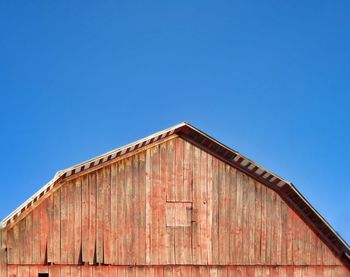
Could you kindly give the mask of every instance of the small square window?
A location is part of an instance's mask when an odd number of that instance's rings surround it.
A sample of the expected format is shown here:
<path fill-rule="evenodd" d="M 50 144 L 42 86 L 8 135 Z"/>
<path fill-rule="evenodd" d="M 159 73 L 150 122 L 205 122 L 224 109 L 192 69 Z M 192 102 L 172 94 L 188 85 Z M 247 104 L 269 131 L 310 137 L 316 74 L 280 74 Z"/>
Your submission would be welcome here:
<path fill-rule="evenodd" d="M 192 218 L 192 203 L 188 202 L 167 202 L 166 205 L 166 226 L 169 227 L 189 227 L 191 226 Z"/>

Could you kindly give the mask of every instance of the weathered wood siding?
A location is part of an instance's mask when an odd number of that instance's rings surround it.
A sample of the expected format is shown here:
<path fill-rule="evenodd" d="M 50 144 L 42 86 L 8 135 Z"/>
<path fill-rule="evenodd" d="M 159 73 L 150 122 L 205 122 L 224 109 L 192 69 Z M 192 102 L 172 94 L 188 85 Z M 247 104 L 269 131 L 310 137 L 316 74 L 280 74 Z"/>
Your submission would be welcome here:
<path fill-rule="evenodd" d="M 294 276 L 305 276 L 304 271 L 313 272 L 319 270 L 335 272 L 332 276 L 345 271 L 340 262 L 319 238 L 275 192 L 239 171 L 180 138 L 175 138 L 77 178 L 66 183 L 18 223 L 9 229 L 7 235 L 8 245 L 7 258 L 9 264 L 44 264 L 49 263 L 71 265 L 84 263 L 92 265 L 97 264 L 126 265 L 210 265 L 215 267 L 191 267 L 160 268 L 145 267 L 125 268 L 108 267 L 84 268 L 95 272 L 95 276 L 104 276 L 99 270 L 129 271 L 132 277 L 139 270 L 150 270 L 149 276 L 160 270 L 166 276 L 184 272 L 192 271 L 193 276 L 209 274 L 224 276 L 230 276 L 230 272 L 241 271 L 260 272 L 255 276 L 266 276 L 265 271 L 278 272 L 279 276 L 284 276 L 289 269 L 296 272 Z M 286 265 L 294 267 L 218 267 L 214 265 Z M 71 271 L 74 267 L 67 267 L 61 270 Z M 319 265 L 315 267 L 302 267 L 306 265 Z M 21 270 L 13 265 L 13 270 Z M 49 276 L 60 276 L 53 273 Z M 117 276 L 115 272 L 111 276 Z"/>
<path fill-rule="evenodd" d="M 306 276 L 311 277 L 341 277 L 348 276 L 347 270 L 340 266 L 331 266 L 327 267 L 317 266 L 263 266 L 260 265 L 254 266 L 168 266 L 90 266 L 86 265 L 82 266 L 70 266 L 68 265 L 58 266 L 14 265 L 10 265 L 9 270 L 8 277 L 37 277 L 39 273 L 49 273 L 49 277 L 140 277 L 138 276 L 147 277 L 211 277 L 264 277 L 268 276 L 291 277 L 302 277 Z"/>

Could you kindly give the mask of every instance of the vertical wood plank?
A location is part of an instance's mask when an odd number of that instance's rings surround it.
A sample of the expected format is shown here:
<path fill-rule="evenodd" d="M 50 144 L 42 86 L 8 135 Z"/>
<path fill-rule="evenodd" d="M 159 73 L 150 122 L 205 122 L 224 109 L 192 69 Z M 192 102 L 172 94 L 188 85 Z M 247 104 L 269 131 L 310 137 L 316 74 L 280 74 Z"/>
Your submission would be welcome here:
<path fill-rule="evenodd" d="M 17 277 L 18 275 L 18 265 L 14 265 L 10 264 L 12 265 L 8 265 L 8 277 Z"/>
<path fill-rule="evenodd" d="M 111 239 L 110 243 L 111 251 L 111 263 L 113 264 L 117 264 L 118 259 L 117 255 L 118 255 L 117 241 L 118 237 L 117 229 L 118 223 L 118 207 L 117 203 L 118 199 L 117 190 L 117 163 L 111 165 Z"/>
<path fill-rule="evenodd" d="M 96 260 L 97 264 L 102 264 L 103 262 L 103 250 L 104 243 L 103 245 L 104 227 L 104 197 L 105 189 L 103 179 L 103 170 L 105 169 L 101 169 L 96 172 L 97 184 L 97 191 L 96 212 L 97 210 L 96 219 Z"/>
<path fill-rule="evenodd" d="M 125 198 L 125 233 L 124 232 L 125 243 L 124 248 L 126 253 L 125 258 L 125 263 L 128 264 L 132 264 L 133 256 L 133 235 L 132 231 L 133 227 L 133 223 L 132 204 L 132 168 L 132 158 L 129 158 L 125 159 L 125 184 L 124 182 Z"/>
<path fill-rule="evenodd" d="M 78 266 L 74 265 L 76 266 L 71 266 L 70 269 L 70 273 L 72 277 L 81 277 L 81 266 Z M 109 276 L 107 275 L 106 275 L 107 277 Z"/>
<path fill-rule="evenodd" d="M 242 218 L 243 214 L 243 187 L 244 185 L 243 180 L 243 176 L 241 172 L 237 172 L 237 188 L 236 209 L 236 233 L 235 240 L 236 248 L 235 246 L 237 260 L 236 258 L 236 264 L 242 264 L 243 260 L 242 258 L 243 252 L 243 244 L 242 246 L 243 236 L 242 234 L 243 224 Z"/>
<path fill-rule="evenodd" d="M 67 199 L 66 203 L 67 215 L 67 238 L 66 236 L 67 241 L 65 250 L 67 253 L 67 264 L 74 264 L 74 225 L 75 221 L 74 217 L 75 217 L 74 209 L 75 207 L 74 202 L 75 194 L 74 196 L 75 190 L 75 181 L 71 181 L 66 184 L 67 188 Z"/>
<path fill-rule="evenodd" d="M 60 247 L 61 237 L 61 188 L 54 193 L 54 208 L 53 215 L 54 213 L 53 232 L 53 261 L 56 265 L 61 263 Z"/>
<path fill-rule="evenodd" d="M 146 179 L 145 172 L 145 161 L 146 159 L 145 152 L 143 152 L 139 154 L 139 158 L 138 162 L 139 162 L 138 168 L 139 174 L 139 212 L 140 216 L 139 229 L 138 238 L 139 236 L 138 257 L 138 263 L 143 265 L 146 264 L 146 194 L 145 177 Z"/>
<path fill-rule="evenodd" d="M 302 222 L 300 222 L 297 214 L 293 211 L 292 217 L 293 221 L 293 263 L 296 265 L 300 265 L 301 263 L 301 256 L 303 255 L 301 249 L 301 243 L 300 230 L 301 232 L 300 223 Z"/>
<path fill-rule="evenodd" d="M 230 183 L 230 166 L 226 164 L 224 164 L 223 170 L 223 177 L 224 193 L 223 198 L 225 209 L 223 225 L 224 229 L 224 234 L 223 236 L 226 242 L 224 246 L 224 258 L 221 262 L 226 265 L 230 263 L 229 261 L 230 253 L 229 245 L 230 229 L 229 223 L 231 208 L 231 204 L 232 204 L 229 200 L 231 186 Z"/>
<path fill-rule="evenodd" d="M 19 265 L 18 268 L 18 277 L 29 277 L 30 272 L 29 267 L 28 265 Z"/>
<path fill-rule="evenodd" d="M 85 232 L 89 229 L 85 230 L 82 230 L 82 179 L 81 177 L 77 179 L 76 180 L 73 188 L 74 192 L 74 245 L 74 252 L 73 263 L 76 264 L 80 264 L 82 260 L 82 235 L 83 231 Z M 85 224 L 87 223 L 86 221 Z"/>
<path fill-rule="evenodd" d="M 86 265 L 84 266 L 82 266 L 81 271 L 81 276 L 84 277 L 92 277 L 92 266 Z"/>
<path fill-rule="evenodd" d="M 68 219 L 67 198 L 67 184 L 64 184 L 61 188 L 61 239 L 60 243 L 61 247 L 61 263 L 64 264 L 68 264 Z"/>
<path fill-rule="evenodd" d="M 175 146 L 175 139 L 166 142 L 166 148 L 162 154 L 163 158 L 161 159 L 167 162 L 163 163 L 165 167 L 163 172 L 166 184 L 166 200 L 171 202 L 176 200 L 175 189 L 175 178 L 176 172 L 175 161 L 176 157 L 175 152 L 176 151 Z M 165 244 L 167 260 L 167 264 L 175 264 L 175 232 L 174 228 L 167 227 L 165 237 Z"/>
<path fill-rule="evenodd" d="M 81 220 L 81 224 L 82 230 L 81 234 L 82 256 L 82 262 L 85 263 L 89 263 L 89 240 L 90 232 L 89 227 L 90 229 L 89 222 L 90 213 L 89 208 L 89 179 L 88 175 L 84 175 L 82 178 L 82 182 L 81 186 L 82 194 Z"/>
<path fill-rule="evenodd" d="M 211 200 L 212 198 L 212 203 L 211 207 L 212 211 L 212 228 L 211 232 L 212 258 L 212 264 L 216 265 L 219 264 L 219 196 L 220 178 L 219 165 L 220 161 L 216 158 L 212 158 L 212 169 L 213 183 L 211 195 L 212 194 Z M 209 190 L 208 193 L 210 193 Z"/>
<path fill-rule="evenodd" d="M 305 228 L 304 239 L 304 261 L 306 265 L 310 265 L 311 263 L 311 241 L 310 228 L 308 226 L 304 226 L 307 228 Z"/>
<path fill-rule="evenodd" d="M 156 147 L 151 148 L 151 160 L 152 164 L 151 167 L 151 181 L 152 179 L 151 188 L 151 196 L 152 218 L 151 234 L 152 250 L 152 260 L 151 258 L 153 264 L 159 264 L 159 253 L 158 251 L 160 239 L 159 236 L 159 223 L 160 225 L 159 217 L 160 209 L 158 208 L 162 205 L 161 201 L 160 176 L 160 159 L 159 146 L 154 146 Z"/>
<path fill-rule="evenodd" d="M 235 242 L 236 224 L 235 226 L 236 218 L 236 203 L 237 197 L 236 199 L 237 191 L 237 180 L 236 171 L 235 169 L 231 167 L 230 169 L 229 176 L 229 187 L 230 185 L 229 194 L 230 209 L 229 218 L 229 245 L 228 247 L 230 252 L 229 253 L 229 258 L 230 264 L 235 264 L 235 262 L 237 258 L 235 246 Z"/>
<path fill-rule="evenodd" d="M 49 230 L 48 225 L 49 227 L 48 217 L 49 199 L 47 199 L 42 203 L 40 205 L 40 260 L 39 258 L 40 264 L 45 264 L 47 261 L 47 251 L 48 231 Z M 34 230 L 34 225 L 33 228 Z"/>
<path fill-rule="evenodd" d="M 13 252 L 17 254 L 17 258 L 14 263 L 19 264 L 25 264 L 26 262 L 26 253 L 30 250 L 25 239 L 27 231 L 26 226 L 26 218 L 23 218 L 19 223 L 19 228 L 14 228 L 14 238 L 15 238 L 14 242 L 15 242 L 13 247 L 17 250 Z"/>
<path fill-rule="evenodd" d="M 243 177 L 243 199 L 242 208 L 243 212 L 242 221 L 242 234 L 243 240 L 242 244 L 243 250 L 242 260 L 242 264 L 246 264 L 245 265 L 249 263 L 248 259 L 249 257 L 249 229 L 248 207 L 247 202 L 248 204 L 249 180 L 248 176 L 244 174 L 242 177 Z"/>
<path fill-rule="evenodd" d="M 200 157 L 200 178 L 199 180 L 200 198 L 201 201 L 199 210 L 200 224 L 200 232 L 201 254 L 201 264 L 208 264 L 208 247 L 209 243 L 208 236 L 208 220 L 207 215 L 208 217 L 207 206 L 208 202 L 207 185 L 207 177 L 208 169 L 207 171 L 208 163 L 208 154 L 202 150 Z"/>
<path fill-rule="evenodd" d="M 175 176 L 176 172 L 175 167 L 176 158 L 175 153 L 176 150 L 175 145 L 176 139 L 172 139 L 172 140 L 166 142 L 167 148 L 167 162 L 168 160 L 167 165 L 169 174 L 167 176 L 167 190 L 166 194 L 167 194 L 166 198 L 168 198 L 165 200 L 172 202 L 176 201 L 175 180 Z"/>
<path fill-rule="evenodd" d="M 261 245 L 260 258 L 260 262 L 261 264 L 265 264 L 266 262 L 266 243 L 267 235 L 266 233 L 267 229 L 266 224 L 267 226 L 267 219 L 268 213 L 267 215 L 266 196 L 266 190 L 267 190 L 266 186 L 261 186 L 261 237 Z"/>
<path fill-rule="evenodd" d="M 38 277 L 39 269 L 38 271 L 38 266 L 34 265 L 31 265 L 29 269 L 29 276 L 32 277 Z"/>
<path fill-rule="evenodd" d="M 159 263 L 163 264 L 167 264 L 169 260 L 168 253 L 169 255 L 169 239 L 168 234 L 166 230 L 166 224 L 165 205 L 167 198 L 167 178 L 168 173 L 167 168 L 168 163 L 167 156 L 167 145 L 168 144 L 164 143 L 160 145 L 160 179 L 161 193 L 160 198 L 161 196 L 160 212 L 159 216 L 160 220 L 159 230 L 160 236 L 160 250 L 159 248 L 160 256 L 159 255 L 160 260 Z"/>
<path fill-rule="evenodd" d="M 299 264 L 301 265 L 305 265 L 305 256 L 306 258 L 305 251 L 305 236 L 304 236 L 308 228 L 304 222 L 303 222 L 299 216 L 300 215 L 297 215 L 298 219 L 298 237 L 299 237 L 298 241 L 299 259 Z"/>
<path fill-rule="evenodd" d="M 184 154 L 183 161 L 183 195 L 184 193 L 183 200 L 185 202 L 192 202 L 193 200 L 193 163 L 192 159 L 193 155 L 192 156 L 193 151 L 193 147 L 190 143 L 183 140 L 183 156 Z"/>
<path fill-rule="evenodd" d="M 140 212 L 139 185 L 139 171 L 138 167 L 139 163 L 138 159 L 138 155 L 136 155 L 132 157 L 132 163 L 131 167 L 132 173 L 132 192 L 131 196 L 132 196 L 131 202 L 132 224 L 132 243 L 131 247 L 132 251 L 132 264 L 137 264 L 139 259 L 138 256 L 140 255 L 138 247 L 139 247 L 139 235 L 138 231 L 140 220 Z"/>
<path fill-rule="evenodd" d="M 184 194 L 184 177 L 183 173 L 184 159 L 184 142 L 181 138 L 176 138 L 175 143 L 175 152 L 176 158 L 175 156 L 176 164 L 175 162 L 176 170 L 175 181 L 175 185 L 176 201 L 183 202 L 181 201 L 186 201 Z"/>
<path fill-rule="evenodd" d="M 132 157 L 132 211 L 133 215 L 132 236 L 132 242 L 133 264 L 137 264 L 139 260 L 139 238 L 140 240 L 138 229 L 139 229 L 140 217 L 140 201 L 139 188 L 140 190 L 139 183 L 139 156 L 137 155 Z"/>
<path fill-rule="evenodd" d="M 269 201 L 270 207 L 269 217 L 270 219 L 270 228 L 271 226 L 270 233 L 271 233 L 270 238 L 269 248 L 270 252 L 270 262 L 272 265 L 276 265 L 276 249 L 277 251 L 276 244 L 277 240 L 276 231 L 276 197 L 275 193 L 271 190 L 269 190 L 270 202 Z"/>
<path fill-rule="evenodd" d="M 202 276 L 200 274 L 200 266 L 193 266 L 191 270 L 191 273 L 192 277 L 198 277 Z"/>
<path fill-rule="evenodd" d="M 218 202 L 219 204 L 218 208 L 219 234 L 219 238 L 218 236 L 219 244 L 219 264 L 225 264 L 225 255 L 226 255 L 225 251 L 225 247 L 227 243 L 225 240 L 226 226 L 226 205 L 225 192 L 226 194 L 225 187 L 226 187 L 225 180 L 225 166 L 226 165 L 221 162 L 219 164 L 219 170 L 218 191 Z"/>
<path fill-rule="evenodd" d="M 208 235 L 209 242 L 208 247 L 208 264 L 213 264 L 213 233 L 213 215 L 214 209 L 213 204 L 213 186 L 216 185 L 213 178 L 217 178 L 213 172 L 213 163 L 214 163 L 213 159 L 216 159 L 209 155 L 208 158 L 208 165 L 207 169 L 208 171 L 207 192 L 208 196 L 207 213 Z"/>
<path fill-rule="evenodd" d="M 191 144 L 185 141 L 184 142 L 184 161 L 183 168 L 184 182 L 184 196 L 185 202 L 193 202 L 193 165 L 192 156 L 193 149 Z M 183 264 L 192 264 L 192 248 L 191 250 L 192 242 L 192 233 L 191 226 L 187 227 L 183 227 L 184 249 L 183 260 Z M 190 220 L 192 221 L 192 207 L 185 207 L 187 216 L 190 216 Z M 186 275 L 188 272 L 186 270 Z"/>
<path fill-rule="evenodd" d="M 52 277 L 59 277 L 61 276 L 60 271 L 60 266 L 58 265 L 52 265 L 54 266 L 49 266 L 49 276 Z"/>
<path fill-rule="evenodd" d="M 33 230 L 32 226 L 33 218 L 33 214 L 31 211 L 25 218 L 25 223 L 26 229 L 25 233 L 20 234 L 23 236 L 24 236 L 24 242 L 25 246 L 24 248 L 26 252 L 22 254 L 26 256 L 23 257 L 23 264 L 31 264 L 32 262 L 32 256 L 33 246 L 31 238 L 33 237 Z M 20 246 L 19 246 L 20 248 L 22 247 Z"/>
<path fill-rule="evenodd" d="M 125 264 L 126 259 L 125 238 L 125 202 L 125 161 L 123 160 L 118 163 L 117 186 L 117 211 L 118 209 L 117 217 L 118 215 L 117 223 L 118 221 L 117 230 L 117 241 L 118 259 L 118 263 L 121 264 Z"/>
<path fill-rule="evenodd" d="M 281 220 L 282 213 L 282 209 L 281 204 L 282 206 L 281 200 L 278 194 L 274 193 L 276 196 L 276 254 L 275 252 L 276 258 L 276 264 L 280 265 L 282 262 L 282 241 L 284 240 L 282 232 L 283 228 L 282 227 L 282 218 Z"/>
<path fill-rule="evenodd" d="M 262 201 L 261 196 L 261 186 L 259 182 L 255 181 L 254 180 L 255 192 L 255 231 L 255 235 L 254 233 L 255 239 L 254 250 L 255 254 L 254 261 L 255 265 L 260 263 L 261 255 L 260 257 L 261 249 L 261 228 L 262 224 L 261 219 L 262 208 L 261 201 Z"/>
<path fill-rule="evenodd" d="M 146 149 L 146 170 L 145 174 L 146 176 L 145 180 L 146 196 L 146 264 L 150 264 L 151 262 L 151 247 L 152 245 L 151 236 L 152 217 L 151 200 L 151 152 L 149 148 L 147 151 Z"/>
<path fill-rule="evenodd" d="M 7 275 L 7 261 L 6 252 L 1 246 L 0 251 L 0 276 L 2 276 L 6 277 Z M 3 229 L 2 232 L 5 232 Z M 4 246 L 3 244 L 2 246 Z M 3 233 L 2 234 L 3 236 Z"/>
<path fill-rule="evenodd" d="M 255 181 L 251 178 L 250 177 L 247 185 L 248 197 L 247 195 L 248 200 L 246 204 L 244 204 L 248 206 L 248 231 L 247 229 L 248 235 L 248 264 L 251 265 L 255 263 L 255 253 L 254 248 L 256 243 L 255 240 L 255 214 L 255 185 Z"/>
<path fill-rule="evenodd" d="M 205 266 L 201 266 L 200 269 L 200 276 L 207 277 L 211 276 L 209 274 L 209 267 Z"/>
<path fill-rule="evenodd" d="M 271 192 L 269 188 L 267 188 L 266 191 L 266 203 L 265 201 L 267 214 L 266 219 L 266 253 L 265 262 L 269 264 L 271 264 L 271 255 L 274 253 L 271 251 L 272 241 L 273 240 L 272 233 L 273 230 L 272 225 L 273 222 L 271 214 L 273 208 L 272 203 L 272 196 Z"/>
<path fill-rule="evenodd" d="M 287 211 L 287 230 L 286 239 L 287 257 L 287 264 L 292 265 L 293 263 L 293 227 L 292 210 L 288 208 Z"/>
<path fill-rule="evenodd" d="M 108 277 L 117 277 L 118 275 L 118 270 L 117 272 L 118 268 L 115 266 L 111 266 L 110 268 L 109 266 L 109 270 Z M 84 277 L 86 276 L 81 276 Z"/>
<path fill-rule="evenodd" d="M 164 274 L 163 272 L 164 277 L 173 277 L 173 266 L 165 266 L 164 269 Z"/>
<path fill-rule="evenodd" d="M 97 206 L 96 204 L 97 190 L 96 175 L 94 172 L 89 174 L 88 183 L 89 181 L 89 239 L 88 256 L 89 264 L 94 264 L 96 259 L 95 257 L 96 255 L 96 210 Z"/>
<path fill-rule="evenodd" d="M 120 266 L 119 265 L 118 270 L 117 276 L 120 277 L 125 277 L 126 275 L 126 267 Z"/>
<path fill-rule="evenodd" d="M 40 205 L 33 210 L 33 235 L 32 239 L 33 249 L 33 257 L 32 262 L 35 264 L 39 264 L 40 262 L 40 237 L 41 233 L 40 226 L 40 221 L 41 205 Z M 25 254 L 26 253 L 22 254 L 25 255 Z"/>
<path fill-rule="evenodd" d="M 54 225 L 54 196 L 55 195 L 51 194 L 48 199 L 47 213 L 48 215 L 48 229 L 47 248 L 47 260 L 48 264 L 52 264 L 54 261 L 54 229 L 53 231 Z"/>
<path fill-rule="evenodd" d="M 288 218 L 288 206 L 284 204 L 282 199 L 280 199 L 281 205 L 281 222 L 282 220 L 281 233 L 282 236 L 281 241 L 281 263 L 282 265 L 286 265 L 287 263 L 287 234 L 288 230 L 287 226 Z"/>
<path fill-rule="evenodd" d="M 103 260 L 104 264 L 111 264 L 112 260 L 111 253 L 111 244 L 113 243 L 111 240 L 111 183 L 110 185 L 111 177 L 111 167 L 109 166 L 110 167 L 105 167 L 102 172 L 103 176 L 103 186 L 104 190 L 103 199 L 103 219 L 104 223 L 103 228 Z"/>
<path fill-rule="evenodd" d="M 60 268 L 60 276 L 63 277 L 74 277 L 72 276 L 71 275 L 71 269 L 70 271 L 71 267 L 68 265 L 61 265 Z"/>
<path fill-rule="evenodd" d="M 175 181 L 176 201 L 181 202 L 185 199 L 184 192 L 184 154 L 184 144 L 183 139 L 177 138 L 175 142 L 175 158 L 176 162 L 175 167 L 176 168 Z M 184 264 L 184 250 L 185 252 L 184 245 L 184 227 L 174 227 L 175 241 L 175 258 L 176 264 Z"/>

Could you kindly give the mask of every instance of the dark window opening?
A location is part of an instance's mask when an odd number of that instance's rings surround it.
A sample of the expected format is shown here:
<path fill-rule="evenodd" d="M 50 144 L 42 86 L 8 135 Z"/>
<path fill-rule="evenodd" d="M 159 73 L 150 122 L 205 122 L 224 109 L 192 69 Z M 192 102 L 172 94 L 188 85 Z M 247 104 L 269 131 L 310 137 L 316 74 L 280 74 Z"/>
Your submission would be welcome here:
<path fill-rule="evenodd" d="M 38 277 L 49 277 L 49 273 L 38 273 Z"/>

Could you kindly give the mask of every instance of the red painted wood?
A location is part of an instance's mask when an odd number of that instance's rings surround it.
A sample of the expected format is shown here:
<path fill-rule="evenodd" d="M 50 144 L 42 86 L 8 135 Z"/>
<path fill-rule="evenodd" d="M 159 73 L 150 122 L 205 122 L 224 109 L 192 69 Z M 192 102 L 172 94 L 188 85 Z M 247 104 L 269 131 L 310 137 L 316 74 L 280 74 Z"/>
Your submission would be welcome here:
<path fill-rule="evenodd" d="M 80 264 L 82 260 L 82 231 L 83 233 L 82 226 L 82 178 L 80 178 L 75 181 L 75 186 L 73 187 L 74 201 L 74 234 L 74 239 L 73 241 L 74 249 L 73 264 Z M 88 230 L 84 230 L 85 233 Z"/>
<path fill-rule="evenodd" d="M 67 200 L 66 204 L 67 212 L 67 232 L 66 241 L 67 239 L 65 251 L 67 252 L 67 264 L 73 264 L 75 263 L 74 258 L 74 223 L 75 219 L 73 218 L 75 217 L 74 210 L 75 204 L 74 206 L 75 200 L 75 186 L 74 181 L 72 181 L 67 184 Z"/>
<path fill-rule="evenodd" d="M 68 186 L 62 186 L 61 191 L 61 219 L 60 223 L 61 227 L 61 233 L 60 250 L 61 256 L 60 263 L 63 264 L 68 264 L 68 212 L 68 205 L 67 201 L 68 193 Z"/>
<path fill-rule="evenodd" d="M 103 219 L 104 223 L 103 228 L 103 263 L 106 264 L 112 264 L 111 248 L 112 250 L 111 243 L 111 189 L 111 168 L 109 167 L 105 167 L 102 172 L 103 176 L 103 192 L 104 190 L 103 199 Z"/>
<path fill-rule="evenodd" d="M 82 262 L 85 263 L 89 263 L 89 238 L 90 234 L 89 225 L 90 208 L 89 201 L 89 180 L 87 175 L 86 175 L 81 178 L 82 179 L 81 188 L 81 197 L 82 201 L 81 208 L 81 229 L 82 227 L 81 234 L 81 240 L 82 258 Z"/>
<path fill-rule="evenodd" d="M 96 207 L 97 189 L 96 179 L 96 175 L 97 174 L 93 173 L 89 175 L 88 183 L 89 181 L 89 239 L 88 256 L 89 264 L 94 264 L 95 262 L 96 248 L 96 215 L 97 211 Z"/>
<path fill-rule="evenodd" d="M 47 226 L 48 224 L 48 228 L 47 233 L 48 231 L 47 238 L 47 262 L 51 264 L 54 262 L 54 225 L 53 227 L 54 221 L 54 196 L 53 194 L 49 196 L 48 201 L 47 210 L 47 214 L 48 218 L 47 219 L 48 221 Z"/>
<path fill-rule="evenodd" d="M 60 264 L 61 259 L 60 258 L 60 253 L 61 233 L 61 189 L 54 193 L 54 200 L 53 198 L 54 204 L 53 209 L 55 210 L 53 211 L 54 217 L 54 221 L 52 225 L 53 227 L 53 234 L 52 232 L 53 238 L 53 262 L 56 264 Z"/>
<path fill-rule="evenodd" d="M 195 277 L 199 276 L 218 277 L 240 276 L 245 277 L 263 277 L 267 276 L 274 277 L 302 277 L 306 276 L 311 277 L 343 277 L 350 276 L 348 271 L 342 266 L 281 266 L 263 265 L 247 266 L 241 265 L 237 266 L 233 265 L 222 266 L 204 265 L 199 266 L 191 265 L 189 266 L 185 265 L 181 266 L 177 265 L 153 266 L 130 266 L 86 265 L 82 266 L 66 265 L 41 266 L 33 265 L 8 265 L 8 273 L 3 277 L 31 277 L 38 276 L 38 273 L 49 273 L 49 277 L 113 277 L 128 276 L 132 277 L 145 276 L 156 277 L 160 276 L 164 277 L 181 276 L 186 277 L 190 276 Z"/>
<path fill-rule="evenodd" d="M 7 255 L 5 264 L 34 265 L 52 262 L 58 266 L 75 265 L 79 263 L 117 265 L 157 265 L 161 267 L 144 267 L 141 272 L 157 275 L 181 276 L 201 274 L 211 276 L 230 276 L 232 270 L 233 274 L 284 276 L 306 274 L 300 266 L 311 265 L 323 274 L 340 274 L 341 270 L 345 270 L 339 260 L 311 229 L 304 222 L 275 192 L 241 172 L 182 139 L 176 138 L 119 161 L 101 169 L 65 183 L 23 219 L 8 230 Z M 90 273 L 87 265 L 80 270 L 72 267 L 62 269 L 64 274 L 97 275 L 120 271 L 102 266 Z M 119 269 L 125 276 L 137 274 L 139 269 L 126 267 Z M 189 267 L 178 267 L 163 269 L 160 265 L 193 265 L 201 265 L 200 269 Z M 259 267 L 255 265 L 275 265 L 278 267 Z M 167 208 L 174 206 L 169 216 Z M 170 225 L 168 216 L 173 217 Z M 287 265 L 280 270 L 281 265 Z M 314 274 L 310 267 L 310 274 Z"/>
<path fill-rule="evenodd" d="M 104 169 L 101 169 L 96 172 L 97 180 L 97 188 L 96 209 L 96 255 L 96 261 L 99 265 L 103 263 L 103 255 L 104 251 L 103 247 L 104 227 L 104 197 L 105 189 L 103 181 L 104 177 L 103 178 L 103 173 Z"/>
<path fill-rule="evenodd" d="M 48 216 L 49 200 L 51 199 L 46 199 L 40 206 L 40 255 L 39 264 L 44 264 L 47 262 L 47 258 L 48 254 L 47 255 L 48 240 L 49 235 L 50 237 L 49 228 L 49 220 Z M 34 235 L 34 225 L 33 227 L 33 237 Z M 33 222 L 34 220 L 34 214 L 33 216 Z"/>
<path fill-rule="evenodd" d="M 50 266 L 49 269 L 49 276 L 52 277 L 59 277 L 61 276 L 60 271 L 60 266 L 58 265 L 52 265 L 54 266 Z"/>

